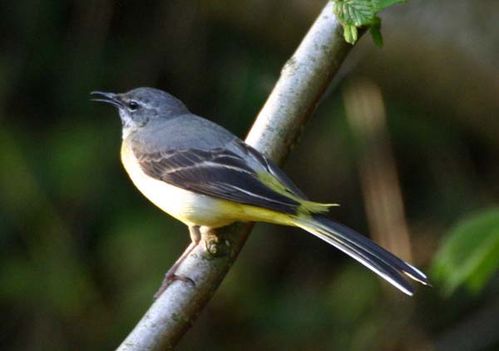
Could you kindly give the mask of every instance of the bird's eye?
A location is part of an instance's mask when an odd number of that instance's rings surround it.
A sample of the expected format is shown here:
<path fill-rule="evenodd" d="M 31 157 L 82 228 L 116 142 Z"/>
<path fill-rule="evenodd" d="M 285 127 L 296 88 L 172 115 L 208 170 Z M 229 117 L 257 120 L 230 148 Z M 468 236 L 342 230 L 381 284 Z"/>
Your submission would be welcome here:
<path fill-rule="evenodd" d="M 139 104 L 136 101 L 132 100 L 128 102 L 127 107 L 130 109 L 128 110 L 134 111 L 138 109 L 139 108 Z"/>

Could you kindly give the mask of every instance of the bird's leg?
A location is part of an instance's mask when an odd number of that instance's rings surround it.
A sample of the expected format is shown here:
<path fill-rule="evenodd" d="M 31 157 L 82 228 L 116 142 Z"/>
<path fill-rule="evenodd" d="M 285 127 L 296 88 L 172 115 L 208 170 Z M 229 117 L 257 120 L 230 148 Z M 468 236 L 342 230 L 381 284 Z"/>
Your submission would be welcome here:
<path fill-rule="evenodd" d="M 214 229 L 210 227 L 202 226 L 200 229 L 201 237 L 206 249 L 207 253 L 212 257 L 222 257 L 226 255 L 230 254 L 230 242 L 222 235 L 216 233 Z"/>
<path fill-rule="evenodd" d="M 195 282 L 191 278 L 181 275 L 177 275 L 176 271 L 181 263 L 185 260 L 193 250 L 199 243 L 201 239 L 201 234 L 199 226 L 189 226 L 189 231 L 191 239 L 191 242 L 181 256 L 167 272 L 160 287 L 154 295 L 154 299 L 158 298 L 173 281 L 178 280 L 195 285 Z"/>

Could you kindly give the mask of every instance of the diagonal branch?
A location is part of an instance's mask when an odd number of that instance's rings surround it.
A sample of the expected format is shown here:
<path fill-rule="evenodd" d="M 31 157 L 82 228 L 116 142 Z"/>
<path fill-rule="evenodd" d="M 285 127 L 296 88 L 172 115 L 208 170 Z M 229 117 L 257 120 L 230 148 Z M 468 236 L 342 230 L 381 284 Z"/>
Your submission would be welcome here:
<path fill-rule="evenodd" d="M 281 76 L 251 129 L 246 141 L 257 149 L 278 162 L 282 162 L 303 126 L 314 110 L 319 100 L 351 48 L 343 39 L 341 26 L 333 14 L 332 3 L 328 2 L 292 57 L 284 66 Z M 173 348 L 193 323 L 198 315 L 213 295 L 233 263 L 251 231 L 252 224 L 237 223 L 217 230 L 204 236 L 202 241 L 178 267 L 177 274 L 187 276 L 194 281 L 195 285 L 179 280 L 172 282 L 153 304 L 118 349 L 122 351 L 155 350 L 165 350 Z"/>

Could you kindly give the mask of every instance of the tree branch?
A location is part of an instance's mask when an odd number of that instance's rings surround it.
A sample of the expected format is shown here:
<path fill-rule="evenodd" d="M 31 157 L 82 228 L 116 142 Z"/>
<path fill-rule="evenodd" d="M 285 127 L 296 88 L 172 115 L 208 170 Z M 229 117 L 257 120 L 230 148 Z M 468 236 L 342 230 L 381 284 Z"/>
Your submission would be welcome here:
<path fill-rule="evenodd" d="M 285 158 L 305 122 L 312 114 L 320 98 L 351 48 L 343 39 L 341 26 L 333 14 L 332 3 L 328 2 L 294 54 L 284 67 L 281 76 L 264 106 L 260 112 L 246 140 L 251 145 L 279 163 Z M 178 267 L 177 274 L 187 276 L 194 281 L 195 285 L 179 280 L 172 282 L 153 304 L 134 329 L 119 347 L 120 351 L 165 350 L 174 348 L 184 333 L 188 330 L 222 281 L 245 242 L 252 228 L 252 224 L 237 223 L 230 226 L 219 229 L 205 236 L 202 241 Z"/>

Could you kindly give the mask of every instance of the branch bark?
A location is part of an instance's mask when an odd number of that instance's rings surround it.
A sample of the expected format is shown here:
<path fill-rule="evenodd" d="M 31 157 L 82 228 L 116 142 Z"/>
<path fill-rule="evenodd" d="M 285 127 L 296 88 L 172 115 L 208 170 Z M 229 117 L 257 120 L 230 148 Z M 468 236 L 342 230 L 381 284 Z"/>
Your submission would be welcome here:
<path fill-rule="evenodd" d="M 320 98 L 352 47 L 344 41 L 341 26 L 333 13 L 332 2 L 328 2 L 291 58 L 284 66 L 279 80 L 261 111 L 248 135 L 246 142 L 279 163 L 283 161 L 307 119 L 311 116 Z M 164 350 L 173 349 L 183 335 L 188 330 L 220 284 L 233 263 L 251 231 L 252 223 L 236 223 L 205 236 L 202 241 L 178 267 L 177 274 L 189 277 L 194 281 L 195 285 L 179 280 L 172 282 L 152 305 L 134 329 L 117 349 L 121 351 Z"/>

